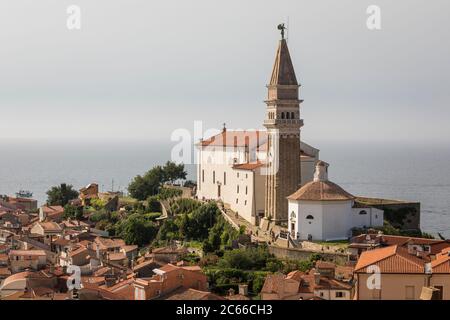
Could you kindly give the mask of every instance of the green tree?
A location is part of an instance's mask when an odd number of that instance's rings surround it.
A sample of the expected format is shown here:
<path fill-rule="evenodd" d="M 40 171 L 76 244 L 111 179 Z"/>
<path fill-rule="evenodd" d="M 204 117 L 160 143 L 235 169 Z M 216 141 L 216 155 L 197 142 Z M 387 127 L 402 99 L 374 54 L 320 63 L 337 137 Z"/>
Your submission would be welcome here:
<path fill-rule="evenodd" d="M 158 232 L 157 239 L 160 240 L 168 240 L 179 239 L 180 235 L 179 234 L 179 227 L 175 223 L 173 219 L 166 219 L 160 228 Z"/>
<path fill-rule="evenodd" d="M 165 174 L 165 179 L 166 181 L 170 181 L 172 183 L 177 180 L 182 180 L 186 179 L 187 173 L 184 168 L 184 164 L 178 164 L 178 166 L 175 162 L 169 161 L 167 161 L 163 168 L 164 176 Z"/>
<path fill-rule="evenodd" d="M 192 213 L 193 211 L 201 206 L 200 202 L 196 200 L 187 198 L 180 198 L 182 199 L 178 199 L 171 205 L 170 210 L 174 215 L 177 215 L 187 213 Z"/>
<path fill-rule="evenodd" d="M 147 211 L 150 212 L 161 212 L 162 210 L 160 202 L 157 196 L 151 196 L 147 198 Z"/>
<path fill-rule="evenodd" d="M 195 210 L 192 214 L 192 225 L 196 227 L 191 229 L 191 233 L 189 238 L 200 240 L 202 240 L 208 237 L 209 229 L 215 225 L 217 217 L 220 213 L 218 208 L 216 204 L 212 202 L 201 206 Z"/>
<path fill-rule="evenodd" d="M 81 220 L 83 216 L 83 208 L 78 206 L 75 206 L 68 204 L 64 206 L 64 217 L 65 219 L 69 218 L 72 219 Z"/>
<path fill-rule="evenodd" d="M 225 252 L 222 258 L 218 263 L 220 267 L 227 268 L 234 268 L 246 270 L 262 270 L 267 269 L 267 263 L 271 262 L 269 267 L 273 267 L 275 261 L 275 257 L 271 254 L 269 252 L 266 246 L 260 246 L 255 248 L 239 249 L 230 250 Z"/>
<path fill-rule="evenodd" d="M 122 238 L 128 244 L 134 244 L 139 246 L 143 246 L 148 244 L 154 239 L 156 235 L 158 230 L 155 224 L 150 221 L 145 219 L 142 215 L 138 214 L 131 214 L 128 218 L 121 221 L 118 225 L 116 229 L 116 234 Z"/>
<path fill-rule="evenodd" d="M 147 199 L 149 197 L 157 194 L 162 184 L 166 181 L 164 172 L 161 166 L 156 166 L 150 170 L 143 176 L 137 175 L 133 180 L 128 186 L 128 190 L 131 196 L 134 198 L 142 201 Z"/>
<path fill-rule="evenodd" d="M 48 198 L 47 199 L 47 204 L 53 206 L 59 205 L 61 206 L 65 206 L 69 201 L 74 199 L 78 197 L 78 191 L 74 190 L 72 185 L 68 185 L 64 183 L 63 183 L 59 186 L 55 186 L 48 190 L 47 193 Z"/>

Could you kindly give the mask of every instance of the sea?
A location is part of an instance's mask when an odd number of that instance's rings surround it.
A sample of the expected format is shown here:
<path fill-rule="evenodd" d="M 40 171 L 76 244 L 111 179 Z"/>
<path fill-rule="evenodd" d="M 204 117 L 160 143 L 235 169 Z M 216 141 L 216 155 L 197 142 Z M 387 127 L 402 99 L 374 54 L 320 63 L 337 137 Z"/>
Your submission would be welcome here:
<path fill-rule="evenodd" d="M 320 158 L 329 163 L 329 179 L 338 184 L 354 195 L 416 201 L 421 202 L 421 227 L 423 231 L 436 235 L 440 233 L 450 238 L 450 148 L 446 145 L 379 143 L 316 142 L 312 144 L 320 149 Z M 134 176 L 144 173 L 155 165 L 162 164 L 171 159 L 172 142 L 139 141 L 121 142 L 57 142 L 0 142 L 0 194 L 14 195 L 18 190 L 28 190 L 33 192 L 33 196 L 41 205 L 46 199 L 46 191 L 53 186 L 63 183 L 71 184 L 78 189 L 92 182 L 98 183 L 102 191 L 117 190 L 125 192 L 128 185 Z M 195 180 L 195 166 L 191 164 L 186 166 L 189 179 Z"/>

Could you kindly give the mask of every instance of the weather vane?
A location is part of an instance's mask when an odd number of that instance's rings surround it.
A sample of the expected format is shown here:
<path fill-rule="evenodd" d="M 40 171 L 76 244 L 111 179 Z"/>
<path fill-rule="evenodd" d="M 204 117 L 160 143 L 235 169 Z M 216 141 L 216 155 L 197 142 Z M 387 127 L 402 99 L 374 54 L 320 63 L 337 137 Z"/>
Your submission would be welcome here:
<path fill-rule="evenodd" d="M 281 31 L 281 35 L 282 39 L 284 39 L 285 29 L 288 29 L 286 28 L 284 23 L 282 23 L 278 25 L 277 29 Z"/>

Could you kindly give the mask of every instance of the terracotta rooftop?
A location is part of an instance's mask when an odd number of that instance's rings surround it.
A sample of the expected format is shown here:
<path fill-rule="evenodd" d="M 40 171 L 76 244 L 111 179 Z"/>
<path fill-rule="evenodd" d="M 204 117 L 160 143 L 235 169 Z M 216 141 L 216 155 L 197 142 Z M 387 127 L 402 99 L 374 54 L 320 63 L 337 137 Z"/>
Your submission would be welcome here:
<path fill-rule="evenodd" d="M 58 232 L 62 231 L 62 229 L 59 224 L 58 224 L 54 222 L 38 222 L 39 226 L 40 224 L 44 230 L 44 231 L 49 232 Z"/>
<path fill-rule="evenodd" d="M 114 248 L 118 247 L 122 247 L 126 245 L 123 239 L 114 239 L 99 237 L 98 236 L 95 240 L 95 244 L 97 244 L 98 245 L 100 249 Z"/>
<path fill-rule="evenodd" d="M 64 208 L 61 206 L 48 206 L 46 205 L 41 207 L 43 211 L 44 212 L 50 215 L 59 213 L 63 213 L 64 212 Z"/>
<path fill-rule="evenodd" d="M 121 248 L 126 252 L 134 251 L 134 250 L 138 249 L 138 246 L 136 245 L 126 245 Z"/>
<path fill-rule="evenodd" d="M 237 147 L 244 147 L 257 148 L 266 142 L 267 138 L 267 132 L 265 131 L 253 130 L 255 131 L 233 130 L 225 130 L 218 134 L 211 137 L 203 140 L 198 143 L 202 146 L 214 146 Z"/>
<path fill-rule="evenodd" d="M 226 299 L 222 297 L 214 294 L 210 292 L 197 290 L 189 288 L 189 289 L 184 288 L 180 288 L 162 297 L 161 298 L 161 299 L 168 300 L 224 300 Z"/>
<path fill-rule="evenodd" d="M 409 254 L 406 248 L 395 245 L 382 248 L 366 251 L 362 253 L 355 267 L 355 272 L 367 272 L 367 268 L 371 265 L 377 265 L 382 273 L 424 273 L 425 271 L 424 265 L 428 260 L 421 259 L 413 255 Z"/>
<path fill-rule="evenodd" d="M 336 184 L 330 181 L 311 181 L 299 189 L 294 193 L 287 197 L 290 200 L 315 201 L 336 201 L 351 200 L 355 197 Z"/>
<path fill-rule="evenodd" d="M 242 170 L 254 170 L 264 165 L 263 163 L 258 161 L 258 162 L 251 163 L 247 163 L 239 164 L 233 166 L 233 169 Z"/>
<path fill-rule="evenodd" d="M 143 268 L 150 267 L 148 266 L 155 268 L 159 268 L 165 264 L 163 262 L 159 262 L 153 259 L 151 259 L 146 261 L 145 261 L 136 265 L 133 267 L 133 271 L 138 271 Z"/>
<path fill-rule="evenodd" d="M 332 289 L 345 290 L 351 290 L 352 286 L 348 283 L 335 279 L 323 276 L 320 276 L 318 284 L 315 280 L 315 274 L 316 270 L 312 269 L 308 274 L 298 271 L 294 271 L 285 276 L 282 274 L 276 274 L 268 275 L 261 291 L 263 293 L 274 293 L 284 297 L 285 299 L 291 296 L 294 296 L 299 293 L 313 294 L 315 290 L 328 290 Z M 288 282 L 297 281 L 298 287 L 296 291 L 292 291 L 292 283 L 288 285 Z"/>
<path fill-rule="evenodd" d="M 432 272 L 435 273 L 446 273 L 446 274 L 450 273 L 450 248 L 446 248 L 448 249 L 444 249 L 441 253 L 437 255 L 435 260 L 431 261 Z"/>
<path fill-rule="evenodd" d="M 72 257 L 73 257 L 80 254 L 84 254 L 88 255 L 88 249 L 86 247 L 82 246 L 79 247 L 74 250 L 69 252 L 69 256 Z"/>
<path fill-rule="evenodd" d="M 44 250 L 11 250 L 9 253 L 9 255 L 18 256 L 46 256 L 46 254 Z"/>
<path fill-rule="evenodd" d="M 59 238 L 54 241 L 53 240 L 53 244 L 61 246 L 65 246 L 70 243 L 70 240 L 63 238 Z"/>
<path fill-rule="evenodd" d="M 108 259 L 111 261 L 119 261 L 125 259 L 126 259 L 126 255 L 122 252 L 118 252 L 120 253 L 111 253 L 108 255 Z"/>
<path fill-rule="evenodd" d="M 4 276 L 10 276 L 11 274 L 11 270 L 10 272 L 9 268 L 5 267 L 0 267 L 0 276 L 6 277 Z"/>
<path fill-rule="evenodd" d="M 170 264 L 167 264 L 159 268 L 158 269 L 166 273 L 177 270 L 180 268 L 176 266 L 169 263 Z"/>

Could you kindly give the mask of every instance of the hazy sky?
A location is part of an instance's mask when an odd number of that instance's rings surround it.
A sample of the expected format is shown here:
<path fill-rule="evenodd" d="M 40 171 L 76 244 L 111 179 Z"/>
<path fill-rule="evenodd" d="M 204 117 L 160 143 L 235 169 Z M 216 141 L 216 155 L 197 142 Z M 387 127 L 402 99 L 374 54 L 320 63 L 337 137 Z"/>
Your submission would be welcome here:
<path fill-rule="evenodd" d="M 169 141 L 171 132 L 177 128 L 193 129 L 193 120 L 204 120 L 204 128 L 219 127 L 225 121 L 229 128 L 260 128 L 265 114 L 266 85 L 269 79 L 279 34 L 275 26 L 289 17 L 289 46 L 298 79 L 301 83 L 302 117 L 305 121 L 302 138 L 309 143 L 323 140 L 366 141 L 450 142 L 450 50 L 449 1 L 377 0 L 280 1 L 192 0 L 167 1 L 131 0 L 0 0 L 0 141 L 19 140 L 145 140 Z M 366 8 L 373 3 L 381 7 L 382 30 L 371 31 L 366 28 Z M 67 7 L 72 4 L 81 6 L 82 30 L 70 31 L 66 28 Z"/>

